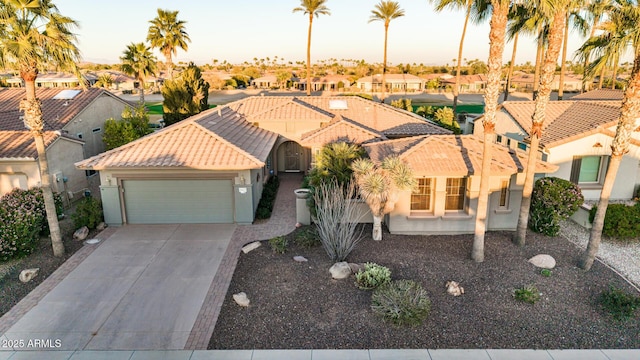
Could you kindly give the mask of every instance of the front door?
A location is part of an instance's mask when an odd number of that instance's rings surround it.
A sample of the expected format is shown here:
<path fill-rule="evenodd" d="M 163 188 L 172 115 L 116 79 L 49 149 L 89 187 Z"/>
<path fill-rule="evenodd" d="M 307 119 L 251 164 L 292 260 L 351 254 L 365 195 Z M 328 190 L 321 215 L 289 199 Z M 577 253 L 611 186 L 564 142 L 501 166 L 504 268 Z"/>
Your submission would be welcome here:
<path fill-rule="evenodd" d="M 294 142 L 287 142 L 284 144 L 285 148 L 285 171 L 296 171 L 296 172 L 300 171 L 300 157 L 302 149 L 301 149 L 300 145 Z"/>

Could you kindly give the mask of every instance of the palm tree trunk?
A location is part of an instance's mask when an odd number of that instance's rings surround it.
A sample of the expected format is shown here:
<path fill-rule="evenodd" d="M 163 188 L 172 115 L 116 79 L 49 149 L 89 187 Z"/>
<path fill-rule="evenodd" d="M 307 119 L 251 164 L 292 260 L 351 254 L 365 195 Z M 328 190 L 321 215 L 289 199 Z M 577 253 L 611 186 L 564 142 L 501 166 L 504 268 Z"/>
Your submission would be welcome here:
<path fill-rule="evenodd" d="M 381 225 L 382 221 L 382 217 L 380 216 L 373 215 L 373 229 L 372 236 L 373 240 L 379 241 L 382 240 L 382 227 Z"/>
<path fill-rule="evenodd" d="M 551 91 L 551 87 L 555 71 L 556 63 L 562 43 L 563 33 L 566 18 L 563 9 L 558 9 L 553 18 L 548 35 L 549 46 L 546 52 L 544 63 L 541 70 L 541 78 L 538 97 L 536 100 L 534 113 L 532 119 L 532 127 L 530 135 L 530 144 L 525 181 L 523 191 L 516 235 L 514 240 L 519 246 L 524 246 L 526 240 L 526 236 L 531 199 L 531 195 L 533 188 L 535 171 L 542 129 L 545 118 L 546 107 L 549 101 Z"/>
<path fill-rule="evenodd" d="M 601 240 L 603 226 L 610 195 L 612 190 L 623 155 L 628 151 L 632 132 L 634 131 L 637 114 L 640 113 L 640 51 L 636 51 L 634 65 L 628 85 L 624 95 L 621 110 L 621 114 L 612 144 L 612 154 L 604 181 L 597 210 L 591 231 L 588 246 L 580 261 L 579 266 L 585 270 L 589 270 L 593 263 L 597 254 Z"/>
<path fill-rule="evenodd" d="M 173 70 L 172 55 L 170 50 L 166 52 L 165 53 L 166 62 L 167 70 L 167 74 L 169 79 L 173 79 Z"/>
<path fill-rule="evenodd" d="M 537 97 L 540 79 L 540 70 L 543 56 L 544 48 L 544 42 L 542 36 L 541 29 L 539 29 L 537 47 L 536 57 L 536 61 L 534 73 L 533 88 L 533 93 L 532 97 L 534 101 Z"/>
<path fill-rule="evenodd" d="M 306 92 L 307 96 L 311 96 L 311 64 L 310 66 L 311 56 L 310 50 L 311 48 L 311 39 L 312 29 L 313 15 L 311 12 L 309 15 L 308 37 L 307 40 L 307 72 L 306 76 L 307 80 L 306 87 Z"/>
<path fill-rule="evenodd" d="M 467 0 L 467 7 L 465 19 L 462 34 L 460 39 L 458 55 L 457 61 L 456 76 L 456 80 L 455 85 L 453 91 L 453 104 L 452 109 L 455 115 L 457 112 L 457 105 L 460 87 L 461 65 L 463 49 L 464 41 L 466 34 L 467 27 L 470 16 L 473 0 Z"/>
<path fill-rule="evenodd" d="M 565 63 L 567 55 L 567 47 L 569 32 L 569 14 L 566 14 L 565 25 L 563 40 L 562 57 L 561 65 L 561 69 L 559 81 L 558 96 L 558 100 L 563 100 L 564 83 L 566 67 Z"/>
<path fill-rule="evenodd" d="M 618 67 L 619 60 L 617 56 L 614 56 L 614 60 L 615 62 L 613 67 L 612 80 L 611 89 L 615 89 L 616 87 L 616 83 Z"/>
<path fill-rule="evenodd" d="M 519 34 L 517 33 L 516 33 L 514 38 L 512 54 L 511 60 L 508 72 L 507 78 L 507 82 L 505 91 L 503 101 L 507 101 L 509 95 L 511 83 L 511 78 L 513 75 L 513 73 L 515 61 L 517 49 L 518 38 Z"/>
<path fill-rule="evenodd" d="M 388 31 L 389 23 L 385 21 L 385 27 L 384 46 L 383 63 L 382 84 L 381 102 L 384 102 L 385 96 L 386 86 L 386 82 L 387 60 L 387 47 Z"/>
<path fill-rule="evenodd" d="M 498 103 L 501 88 L 500 83 L 502 72 L 502 61 L 509 3 L 505 1 L 493 6 L 489 38 L 490 42 L 490 52 L 488 62 L 487 87 L 485 91 L 485 116 L 483 121 L 484 135 L 484 144 L 479 195 L 477 204 L 474 236 L 471 257 L 476 262 L 484 262 L 484 243 L 488 202 L 493 141 Z"/>
<path fill-rule="evenodd" d="M 590 90 L 593 84 L 593 80 L 591 80 L 591 83 L 588 87 L 586 82 L 587 80 L 587 69 L 589 64 L 590 58 L 590 52 L 586 52 L 585 55 L 582 84 L 582 92 Z M 595 34 L 595 31 L 598 25 L 598 20 L 594 19 L 591 29 L 591 30 L 589 38 L 593 38 Z"/>
<path fill-rule="evenodd" d="M 145 79 L 141 77 L 140 79 L 139 77 L 140 87 L 139 85 L 140 92 L 139 101 L 141 105 L 143 105 L 145 104 L 144 91 L 144 83 Z"/>
<path fill-rule="evenodd" d="M 602 89 L 605 75 L 606 71 L 606 65 L 603 65 L 602 69 L 601 70 L 598 85 L 598 89 Z"/>

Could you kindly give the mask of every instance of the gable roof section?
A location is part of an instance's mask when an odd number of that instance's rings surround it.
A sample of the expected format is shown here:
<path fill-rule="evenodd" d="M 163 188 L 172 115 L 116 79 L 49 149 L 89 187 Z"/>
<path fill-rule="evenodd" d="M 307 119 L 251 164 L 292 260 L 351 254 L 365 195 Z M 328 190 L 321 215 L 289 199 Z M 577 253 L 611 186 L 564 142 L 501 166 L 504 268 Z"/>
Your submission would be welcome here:
<path fill-rule="evenodd" d="M 189 168 L 205 170 L 242 170 L 262 167 L 277 138 L 277 134 L 253 126 L 241 118 L 237 118 L 233 112 L 226 110 L 218 115 L 218 109 L 211 109 L 181 122 L 144 137 L 133 142 L 75 164 L 79 168 L 97 170 L 119 168 Z"/>
<path fill-rule="evenodd" d="M 361 144 L 376 139 L 386 139 L 384 134 L 348 119 L 343 118 L 341 115 L 337 115 L 333 121 L 326 126 L 306 133 L 301 136 L 301 143 L 306 146 L 317 145 L 321 146 L 326 144 L 340 141 Z"/>
<path fill-rule="evenodd" d="M 368 144 L 364 146 L 372 160 L 378 162 L 388 156 L 395 155 L 407 162 L 414 171 L 419 174 L 426 174 L 434 176 L 458 176 L 479 175 L 481 169 L 483 149 L 484 144 L 482 140 L 472 135 L 447 135 L 431 136 L 427 135 Z M 527 161 L 527 155 L 524 151 L 511 150 L 501 145 L 493 144 L 493 150 L 491 168 L 491 174 L 498 175 L 510 175 L 524 171 Z M 557 171 L 557 166 L 538 160 L 536 167 L 536 173 L 551 173 Z"/>
<path fill-rule="evenodd" d="M 72 99 L 54 99 L 54 97 L 64 90 L 71 90 L 67 88 L 38 88 L 35 95 L 41 100 L 44 125 L 44 131 L 60 130 L 68 123 L 77 116 L 89 105 L 99 97 L 103 95 L 111 96 L 127 105 L 131 104 L 105 90 L 97 88 L 88 88 L 83 90 Z M 0 130 L 26 130 L 22 118 L 22 113 L 19 109 L 19 103 L 25 96 L 25 88 L 8 88 L 0 91 Z"/>
<path fill-rule="evenodd" d="M 7 160 L 33 160 L 37 158 L 37 152 L 33 135 L 27 131 L 0 131 L 0 159 Z M 45 131 L 43 135 L 45 143 L 45 147 L 48 147 L 58 139 L 61 138 L 81 144 L 83 144 L 83 141 L 63 135 L 58 132 L 50 131 Z"/>
<path fill-rule="evenodd" d="M 546 147 L 552 147 L 598 132 L 600 128 L 614 126 L 620 114 L 620 101 L 552 101 L 547 105 L 541 144 Z M 503 102 L 503 108 L 518 124 L 528 135 L 531 129 L 531 120 L 535 107 L 535 102 L 528 101 L 524 102 Z"/>
<path fill-rule="evenodd" d="M 596 89 L 580 94 L 576 95 L 570 98 L 570 100 L 617 100 L 622 101 L 624 93 L 622 90 L 610 89 Z"/>

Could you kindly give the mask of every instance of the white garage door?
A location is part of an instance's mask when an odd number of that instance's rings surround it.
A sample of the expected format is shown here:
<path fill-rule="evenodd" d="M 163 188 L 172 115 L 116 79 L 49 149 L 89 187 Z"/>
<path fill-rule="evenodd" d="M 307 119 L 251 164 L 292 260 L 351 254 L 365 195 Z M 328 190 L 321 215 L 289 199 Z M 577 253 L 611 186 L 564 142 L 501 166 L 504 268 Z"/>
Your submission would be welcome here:
<path fill-rule="evenodd" d="M 127 222 L 131 224 L 187 223 L 234 223 L 233 190 L 231 180 L 123 180 L 125 206 Z"/>

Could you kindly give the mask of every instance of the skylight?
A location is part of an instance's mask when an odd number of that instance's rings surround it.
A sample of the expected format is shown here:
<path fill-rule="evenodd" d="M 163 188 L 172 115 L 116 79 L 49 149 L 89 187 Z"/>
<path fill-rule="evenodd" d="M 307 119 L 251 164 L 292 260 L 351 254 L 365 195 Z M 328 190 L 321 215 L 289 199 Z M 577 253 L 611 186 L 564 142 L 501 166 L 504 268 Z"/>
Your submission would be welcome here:
<path fill-rule="evenodd" d="M 53 97 L 53 99 L 63 99 L 67 100 L 75 98 L 81 91 L 82 90 L 63 90 Z"/>
<path fill-rule="evenodd" d="M 345 100 L 330 100 L 329 103 L 329 108 L 333 110 L 344 110 L 348 109 L 347 101 Z"/>

